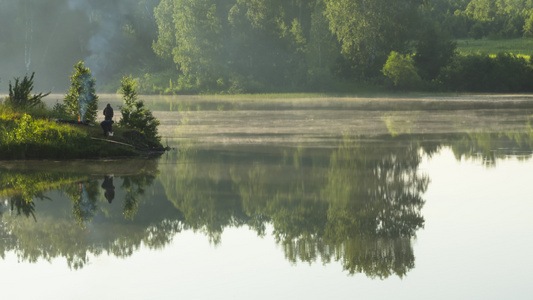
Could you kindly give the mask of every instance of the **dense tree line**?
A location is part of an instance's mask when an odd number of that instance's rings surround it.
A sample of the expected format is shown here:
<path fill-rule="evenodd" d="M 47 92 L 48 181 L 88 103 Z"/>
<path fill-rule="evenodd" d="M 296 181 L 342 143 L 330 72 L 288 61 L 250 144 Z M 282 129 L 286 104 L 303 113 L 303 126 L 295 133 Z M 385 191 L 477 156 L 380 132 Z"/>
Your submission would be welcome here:
<path fill-rule="evenodd" d="M 120 0 L 116 1 L 62 0 L 41 1 L 33 0 L 0 0 L 0 55 L 3 63 L 0 73 L 0 84 L 16 76 L 37 72 L 37 88 L 54 91 L 66 91 L 70 67 L 82 59 L 92 71 L 101 90 L 116 91 L 119 87 L 108 82 L 118 82 L 123 75 L 134 74 L 140 93 L 222 93 L 309 91 L 342 92 L 364 87 L 389 87 L 397 89 L 421 89 L 463 91 L 479 91 L 480 84 L 455 84 L 456 78 L 464 78 L 474 70 L 466 70 L 465 66 L 488 68 L 501 63 L 488 57 L 461 57 L 456 53 L 454 40 L 460 38 L 512 38 L 533 36 L 533 0 L 269 0 Z M 520 68 L 527 81 L 533 79 L 530 62 L 510 55 L 511 68 L 504 65 L 501 73 L 493 72 L 489 82 L 497 81 Z M 532 86 L 520 84 L 486 84 L 480 91 L 532 91 Z"/>
<path fill-rule="evenodd" d="M 339 79 L 351 82 L 355 80 L 366 81 L 380 75 L 380 70 L 391 50 L 407 51 L 411 40 L 415 39 L 418 20 L 417 7 L 423 2 L 410 0 L 393 1 L 313 0 L 279 1 L 254 1 L 238 0 L 214 1 L 164 0 L 155 8 L 155 15 L 158 26 L 158 38 L 153 48 L 160 57 L 172 58 L 182 75 L 175 87 L 176 91 L 184 90 L 244 92 L 305 90 L 316 91 L 339 88 L 337 83 Z"/>
<path fill-rule="evenodd" d="M 462 91 L 514 92 L 531 91 L 533 87 L 529 83 L 533 78 L 530 61 L 510 54 L 503 54 L 495 58 L 484 55 L 460 56 L 456 51 L 455 38 L 503 38 L 533 35 L 533 1 L 495 0 L 442 0 L 438 1 L 398 0 L 320 0 L 264 1 L 235 0 L 217 1 L 164 0 L 155 8 L 155 16 L 158 27 L 158 37 L 153 46 L 156 53 L 163 58 L 172 59 L 180 73 L 179 79 L 168 86 L 167 93 L 191 92 L 222 92 L 336 91 L 359 86 L 387 86 L 397 89 L 420 89 Z"/>
<path fill-rule="evenodd" d="M 533 37 L 533 1 L 528 0 L 445 0 L 435 1 L 429 1 L 431 14 L 444 28 L 458 38 L 464 38 L 469 37 L 474 38 L 491 37 L 495 38 L 528 37 Z"/>

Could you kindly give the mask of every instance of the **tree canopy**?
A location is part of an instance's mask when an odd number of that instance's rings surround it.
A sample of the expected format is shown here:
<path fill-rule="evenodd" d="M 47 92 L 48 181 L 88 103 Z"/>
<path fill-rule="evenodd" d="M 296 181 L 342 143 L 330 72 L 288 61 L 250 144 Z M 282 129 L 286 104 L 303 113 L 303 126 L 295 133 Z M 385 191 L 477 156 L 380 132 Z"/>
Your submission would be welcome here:
<path fill-rule="evenodd" d="M 67 78 L 71 65 L 83 60 L 98 80 L 98 88 L 114 93 L 123 74 L 132 74 L 140 93 L 220 93 L 322 91 L 343 91 L 361 84 L 385 84 L 386 80 L 381 71 L 392 51 L 405 55 L 412 55 L 420 77 L 427 82 L 443 84 L 438 78 L 441 70 L 453 63 L 455 45 L 452 39 L 467 38 L 516 38 L 533 36 L 533 1 L 507 0 L 296 0 L 291 1 L 275 0 L 126 0 L 110 1 L 66 0 L 36 1 L 0 0 L 0 57 L 4 63 L 0 73 L 0 83 L 34 72 L 48 75 L 37 82 L 36 88 L 55 92 L 68 90 Z"/>

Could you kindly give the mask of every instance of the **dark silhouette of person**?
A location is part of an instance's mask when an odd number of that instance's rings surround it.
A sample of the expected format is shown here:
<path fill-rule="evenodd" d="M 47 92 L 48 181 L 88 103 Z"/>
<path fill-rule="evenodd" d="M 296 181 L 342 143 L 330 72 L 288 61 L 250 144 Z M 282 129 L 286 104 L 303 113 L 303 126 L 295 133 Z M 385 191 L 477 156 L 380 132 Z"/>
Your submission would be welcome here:
<path fill-rule="evenodd" d="M 104 108 L 103 113 L 105 117 L 105 120 L 112 120 L 114 113 L 113 109 L 109 103 L 108 103 L 106 107 Z"/>
<path fill-rule="evenodd" d="M 104 108 L 103 113 L 105 117 L 105 120 L 101 122 L 101 126 L 104 131 L 104 136 L 108 136 L 109 133 L 112 132 L 112 125 L 114 122 L 112 119 L 114 115 L 113 109 L 109 103 L 108 103 L 106 107 Z"/>
<path fill-rule="evenodd" d="M 104 178 L 104 180 L 101 186 L 105 191 L 104 195 L 110 204 L 114 198 L 115 194 L 115 188 L 113 182 L 113 175 L 105 175 Z"/>

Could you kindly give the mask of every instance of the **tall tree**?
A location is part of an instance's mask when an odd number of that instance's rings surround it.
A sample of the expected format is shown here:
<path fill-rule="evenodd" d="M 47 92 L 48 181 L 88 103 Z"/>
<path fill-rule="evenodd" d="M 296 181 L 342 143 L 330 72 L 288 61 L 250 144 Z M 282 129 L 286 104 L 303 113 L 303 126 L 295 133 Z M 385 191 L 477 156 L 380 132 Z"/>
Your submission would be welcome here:
<path fill-rule="evenodd" d="M 96 82 L 88 68 L 83 65 L 85 64 L 81 61 L 74 66 L 74 70 L 72 76 L 70 76 L 71 81 L 71 85 L 65 96 L 64 100 L 67 110 L 67 112 L 75 116 L 78 116 L 80 121 L 95 122 L 96 120 L 97 109 L 99 97 L 97 96 L 95 91 L 96 87 Z"/>
<path fill-rule="evenodd" d="M 340 47 L 338 41 L 329 29 L 329 24 L 327 19 L 324 14 L 325 4 L 323 0 L 317 1 L 311 16 L 311 22 L 308 43 L 307 63 L 309 76 L 308 80 L 308 84 L 313 87 L 315 91 L 321 91 L 332 84 L 332 69 L 340 55 Z"/>
<path fill-rule="evenodd" d="M 222 78 L 223 65 L 222 67 L 224 48 L 223 50 L 222 20 L 219 9 L 224 6 L 219 1 L 209 0 L 183 0 L 167 1 L 163 0 L 155 10 L 160 39 L 154 43 L 154 48 L 157 53 L 164 56 L 168 56 L 170 52 L 178 68 L 187 80 L 204 91 L 215 88 L 218 80 Z M 167 23 L 172 18 L 172 27 Z"/>
<path fill-rule="evenodd" d="M 353 62 L 359 74 L 365 76 L 373 75 L 379 72 L 389 53 L 393 50 L 400 52 L 405 51 L 408 42 L 412 37 L 413 29 L 418 20 L 417 12 L 422 0 L 326 0 L 326 9 L 325 13 L 329 21 L 331 30 L 337 37 L 341 45 L 342 54 Z"/>
<path fill-rule="evenodd" d="M 278 90 L 293 85 L 301 85 L 306 79 L 307 73 L 306 56 L 308 49 L 309 30 L 314 1 L 307 0 L 291 1 L 284 1 L 278 0 L 270 1 L 237 0 L 230 10 L 231 36 L 233 43 L 232 48 L 238 51 L 233 55 L 231 61 L 235 63 L 235 68 L 242 76 L 249 76 L 268 86 L 275 86 Z"/>
<path fill-rule="evenodd" d="M 313 1 L 309 0 L 287 1 L 276 0 L 272 1 L 230 0 L 219 1 L 209 0 L 196 1 L 186 0 L 163 0 L 155 10 L 155 14 L 160 36 L 153 46 L 157 54 L 163 57 L 172 57 L 178 68 L 183 74 L 179 82 L 180 87 L 195 86 L 204 91 L 230 89 L 253 85 L 274 86 L 278 89 L 294 85 L 302 85 L 305 81 L 307 73 L 306 58 Z"/>
<path fill-rule="evenodd" d="M 135 88 L 136 82 L 130 77 L 124 76 L 121 83 L 120 93 L 123 95 L 124 105 L 119 107 L 123 118 L 119 121 L 119 125 L 125 127 L 134 129 L 139 131 L 151 140 L 158 143 L 161 137 L 159 136 L 157 127 L 159 126 L 160 122 L 157 118 L 153 116 L 151 110 L 147 108 L 142 100 L 138 99 L 137 93 Z"/>

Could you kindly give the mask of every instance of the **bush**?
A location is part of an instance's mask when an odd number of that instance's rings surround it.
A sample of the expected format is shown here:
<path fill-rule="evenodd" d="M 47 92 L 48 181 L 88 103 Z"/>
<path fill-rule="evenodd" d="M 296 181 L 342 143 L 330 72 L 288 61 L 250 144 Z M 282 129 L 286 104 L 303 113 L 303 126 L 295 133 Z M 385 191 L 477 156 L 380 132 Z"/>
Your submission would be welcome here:
<path fill-rule="evenodd" d="M 518 57 L 514 55 L 505 53 L 500 53 L 494 59 L 485 54 L 476 54 L 464 56 L 456 56 L 451 64 L 444 69 L 439 76 L 438 80 L 445 89 L 450 91 L 465 92 L 529 92 L 533 91 L 531 84 L 533 81 L 533 71 L 527 61 L 522 57 Z"/>
<path fill-rule="evenodd" d="M 13 86 L 10 80 L 9 83 L 9 96 L 5 99 L 5 103 L 12 106 L 20 108 L 29 108 L 38 106 L 42 104 L 42 98 L 43 98 L 50 94 L 50 92 L 44 94 L 40 93 L 35 95 L 31 95 L 34 85 L 33 81 L 35 73 L 32 73 L 31 78 L 25 75 L 21 82 L 19 78 L 15 78 L 15 82 Z"/>
<path fill-rule="evenodd" d="M 0 159 L 46 158 L 70 158 L 83 157 L 83 152 L 91 143 L 89 138 L 85 133 L 66 125 L 59 124 L 40 119 L 35 119 L 26 113 L 21 116 L 16 116 L 11 120 L 7 120 L 3 117 L 0 121 L 0 135 L 2 142 L 0 145 Z"/>
<path fill-rule="evenodd" d="M 418 87 L 421 83 L 421 79 L 414 65 L 414 61 L 412 55 L 407 54 L 405 55 L 399 54 L 398 52 L 392 51 L 389 56 L 381 72 L 387 77 L 392 80 L 395 87 L 402 89 L 412 89 Z"/>
<path fill-rule="evenodd" d="M 142 100 L 138 100 L 137 93 L 135 89 L 135 82 L 130 75 L 129 77 L 124 76 L 121 85 L 120 91 L 123 95 L 124 105 L 120 107 L 122 118 L 119 122 L 119 126 L 125 127 L 137 130 L 144 134 L 149 139 L 159 142 L 160 138 L 158 135 L 158 125 L 161 123 L 153 115 L 151 111 L 147 108 Z"/>

